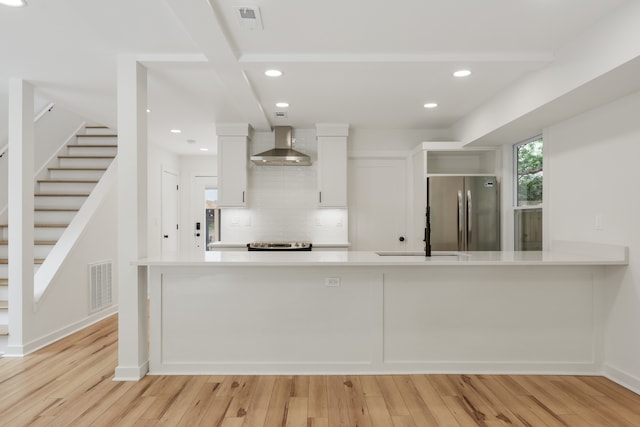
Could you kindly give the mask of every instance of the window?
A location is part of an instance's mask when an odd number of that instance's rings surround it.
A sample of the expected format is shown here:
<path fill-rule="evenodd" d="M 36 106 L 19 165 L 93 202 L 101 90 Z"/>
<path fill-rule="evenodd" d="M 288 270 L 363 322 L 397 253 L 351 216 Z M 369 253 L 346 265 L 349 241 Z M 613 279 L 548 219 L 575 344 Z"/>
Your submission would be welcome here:
<path fill-rule="evenodd" d="M 542 250 L 542 208 L 543 186 L 543 136 L 539 136 L 514 145 L 515 181 L 515 201 L 514 205 L 515 245 L 515 250 Z"/>

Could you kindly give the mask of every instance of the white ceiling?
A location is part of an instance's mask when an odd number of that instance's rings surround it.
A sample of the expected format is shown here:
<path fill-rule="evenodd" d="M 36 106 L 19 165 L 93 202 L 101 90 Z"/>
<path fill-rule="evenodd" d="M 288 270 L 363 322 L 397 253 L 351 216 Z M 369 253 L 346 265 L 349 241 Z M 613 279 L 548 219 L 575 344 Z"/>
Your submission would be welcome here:
<path fill-rule="evenodd" d="M 115 0 L 100 2 L 82 0 L 28 0 L 29 7 L 18 9 L 0 7 L 0 146 L 7 127 L 7 78 L 18 76 L 35 84 L 38 96 L 56 103 L 92 121 L 116 127 L 117 55 L 134 52 L 149 71 L 149 140 L 179 154 L 199 154 L 198 148 L 206 146 L 215 153 L 215 123 L 248 122 L 257 130 L 269 130 L 272 126 L 282 124 L 308 128 L 323 122 L 347 123 L 354 128 L 385 129 L 449 129 L 528 75 L 554 63 L 557 53 L 589 32 L 617 8 L 637 0 L 348 0 L 326 0 L 315 2 L 300 0 Z M 265 28 L 258 30 L 244 28 L 236 17 L 238 6 L 258 8 Z M 474 73 L 466 79 L 454 78 L 451 72 L 466 67 Z M 267 68 L 280 68 L 285 74 L 276 79 L 263 76 Z M 287 101 L 291 106 L 285 110 L 274 107 L 277 101 Z M 422 104 L 437 101 L 439 108 L 427 110 Z M 275 111 L 287 111 L 287 118 L 274 118 Z M 171 128 L 183 129 L 180 135 L 168 133 Z"/>

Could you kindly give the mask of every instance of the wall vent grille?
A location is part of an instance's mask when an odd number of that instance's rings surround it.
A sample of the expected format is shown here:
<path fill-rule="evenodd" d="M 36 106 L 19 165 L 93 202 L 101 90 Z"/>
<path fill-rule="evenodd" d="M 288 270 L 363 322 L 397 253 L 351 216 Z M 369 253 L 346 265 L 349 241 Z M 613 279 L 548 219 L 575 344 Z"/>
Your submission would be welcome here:
<path fill-rule="evenodd" d="M 112 261 L 107 261 L 99 263 L 89 264 L 90 275 L 89 286 L 89 312 L 93 313 L 113 304 L 112 281 Z"/>

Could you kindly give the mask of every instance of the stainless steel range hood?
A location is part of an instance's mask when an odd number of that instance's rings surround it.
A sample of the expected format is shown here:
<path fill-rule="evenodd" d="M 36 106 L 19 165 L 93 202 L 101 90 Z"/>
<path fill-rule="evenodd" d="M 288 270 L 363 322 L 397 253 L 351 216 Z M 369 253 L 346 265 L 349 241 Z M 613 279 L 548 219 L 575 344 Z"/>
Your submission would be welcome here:
<path fill-rule="evenodd" d="M 311 160 L 309 156 L 292 149 L 292 128 L 289 126 L 278 126 L 274 128 L 275 140 L 275 148 L 252 156 L 250 157 L 251 161 L 257 165 L 264 166 L 307 166 L 311 165 Z"/>

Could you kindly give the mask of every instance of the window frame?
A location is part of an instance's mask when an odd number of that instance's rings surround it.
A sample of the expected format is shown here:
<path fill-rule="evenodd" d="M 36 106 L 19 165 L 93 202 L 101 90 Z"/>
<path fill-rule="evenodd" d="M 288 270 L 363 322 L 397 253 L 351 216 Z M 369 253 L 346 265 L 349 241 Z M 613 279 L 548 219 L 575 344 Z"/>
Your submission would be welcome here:
<path fill-rule="evenodd" d="M 544 191 L 544 178 L 543 180 L 542 199 L 539 204 L 531 205 L 518 205 L 518 180 L 519 176 L 518 169 L 518 148 L 535 141 L 541 140 L 543 145 L 543 165 L 542 169 L 544 177 L 544 138 L 542 133 L 541 133 L 512 145 L 512 199 L 511 203 L 512 209 L 512 222 L 513 244 L 514 250 L 521 250 L 519 246 L 520 239 L 517 230 L 517 224 L 516 215 L 524 211 L 531 211 L 540 210 L 543 215 L 543 227 L 544 221 L 544 214 L 543 201 L 545 192 Z M 544 247 L 544 230 L 542 236 L 542 247 Z"/>
<path fill-rule="evenodd" d="M 542 133 L 535 136 L 514 144 L 513 144 L 512 148 L 513 164 L 513 182 L 512 207 L 514 210 L 531 209 L 541 209 L 543 205 L 543 200 L 541 200 L 539 204 L 533 205 L 528 205 L 518 206 L 518 180 L 519 176 L 518 171 L 518 152 L 517 147 L 525 145 L 538 140 L 542 140 L 543 146 L 544 148 L 544 141 Z M 543 199 L 544 197 L 544 183 L 543 185 Z M 544 160 L 543 162 L 543 175 L 544 173 Z"/>

